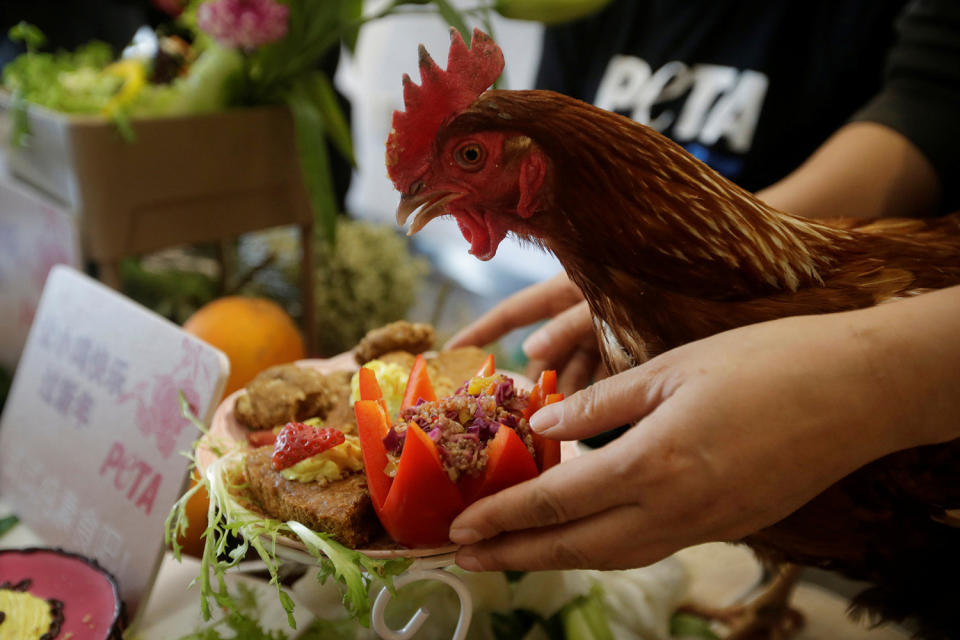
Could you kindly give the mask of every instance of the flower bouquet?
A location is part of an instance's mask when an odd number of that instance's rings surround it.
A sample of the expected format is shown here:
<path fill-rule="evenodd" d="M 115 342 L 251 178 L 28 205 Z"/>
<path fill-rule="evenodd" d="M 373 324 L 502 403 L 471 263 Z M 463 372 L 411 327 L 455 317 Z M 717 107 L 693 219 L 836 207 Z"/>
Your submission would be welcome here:
<path fill-rule="evenodd" d="M 28 51 L 4 67 L 1 99 L 8 106 L 12 133 L 7 165 L 11 172 L 77 213 L 85 257 L 111 266 L 122 257 L 176 245 L 207 242 L 244 232 L 284 224 L 316 225 L 324 237 L 333 239 L 338 206 L 331 174 L 330 148 L 352 163 L 350 128 L 329 78 L 341 46 L 351 47 L 363 23 L 397 9 L 403 2 L 395 2 L 376 15 L 364 16 L 362 0 L 164 0 L 161 5 L 179 14 L 169 31 L 177 35 L 140 34 L 118 60 L 104 43 L 93 42 L 73 52 L 42 53 L 43 34 L 23 23 L 10 32 L 12 37 L 26 42 Z M 436 0 L 446 17 L 459 18 L 444 0 Z"/>

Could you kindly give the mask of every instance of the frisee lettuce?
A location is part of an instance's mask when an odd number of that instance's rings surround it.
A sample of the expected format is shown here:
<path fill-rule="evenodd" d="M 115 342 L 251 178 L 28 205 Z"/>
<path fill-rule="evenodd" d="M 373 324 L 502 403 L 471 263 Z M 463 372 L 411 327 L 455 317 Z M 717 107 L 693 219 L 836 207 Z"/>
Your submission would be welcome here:
<path fill-rule="evenodd" d="M 0 537 L 15 527 L 19 522 L 19 518 L 15 515 L 11 514 L 4 517 L 0 518 Z"/>
<path fill-rule="evenodd" d="M 179 559 L 181 550 L 176 538 L 187 530 L 186 502 L 203 486 L 210 497 L 207 527 L 202 535 L 205 542 L 201 562 L 201 572 L 196 581 L 200 584 L 201 610 L 204 620 L 211 618 L 210 599 L 228 612 L 239 612 L 236 600 L 228 591 L 225 573 L 245 558 L 252 548 L 264 563 L 292 629 L 297 627 L 293 616 L 294 602 L 279 580 L 278 540 L 282 537 L 299 538 L 318 565 L 321 583 L 331 576 L 339 583 L 344 605 L 350 616 L 363 626 L 369 626 L 371 585 L 379 583 L 394 592 L 393 577 L 405 571 L 413 561 L 407 558 L 374 559 L 360 552 L 346 547 L 327 534 L 313 531 L 298 522 L 284 522 L 264 516 L 248 508 L 242 497 L 242 463 L 244 452 L 239 446 L 229 450 L 214 441 L 211 448 L 219 457 L 200 475 L 198 483 L 185 493 L 172 508 L 165 524 L 165 542 L 172 547 L 175 558 Z M 195 416 L 181 392 L 180 397 L 181 414 L 206 435 L 208 430 Z M 192 461 L 192 468 L 197 468 L 195 455 L 186 454 Z"/>

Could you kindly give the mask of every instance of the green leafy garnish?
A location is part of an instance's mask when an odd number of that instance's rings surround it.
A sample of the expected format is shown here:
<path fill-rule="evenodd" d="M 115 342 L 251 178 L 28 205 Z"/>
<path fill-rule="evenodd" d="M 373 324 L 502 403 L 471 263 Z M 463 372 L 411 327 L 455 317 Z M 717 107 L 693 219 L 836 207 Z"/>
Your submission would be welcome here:
<path fill-rule="evenodd" d="M 686 638 L 690 639 L 695 638 L 705 640 L 719 640 L 719 636 L 712 630 L 708 619 L 687 613 L 679 612 L 673 615 L 670 620 L 670 632 L 671 636 Z"/>
<path fill-rule="evenodd" d="M 282 522 L 259 514 L 250 508 L 243 497 L 242 462 L 245 451 L 238 447 L 230 451 L 220 450 L 218 459 L 208 466 L 195 486 L 185 493 L 173 507 L 166 521 L 165 541 L 172 546 L 175 557 L 179 558 L 181 550 L 176 538 L 187 529 L 186 503 L 201 486 L 206 488 L 210 497 L 207 528 L 202 535 L 205 541 L 199 578 L 202 616 L 207 621 L 211 616 L 210 599 L 228 612 L 242 611 L 235 598 L 229 592 L 225 577 L 226 571 L 235 566 L 253 549 L 265 564 L 291 628 L 297 628 L 293 614 L 294 602 L 279 580 L 278 540 L 282 537 L 299 538 L 319 566 L 319 580 L 324 581 L 331 576 L 339 583 L 345 607 L 353 619 L 363 626 L 368 626 L 371 606 L 369 592 L 374 583 L 382 584 L 393 591 L 393 577 L 405 571 L 413 560 L 403 558 L 374 559 L 346 547 L 327 534 L 312 531 L 298 522 Z M 205 434 L 207 428 L 195 418 L 181 393 L 180 401 L 181 413 Z"/>
<path fill-rule="evenodd" d="M 0 536 L 5 534 L 15 526 L 19 523 L 19 518 L 15 515 L 10 515 L 0 518 Z"/>
<path fill-rule="evenodd" d="M 287 640 L 287 635 L 280 631 L 265 631 L 257 621 L 259 613 L 256 604 L 256 595 L 252 588 L 241 583 L 238 586 L 238 594 L 234 601 L 235 609 L 227 611 L 223 618 L 203 626 L 194 632 L 180 638 L 179 640 L 222 640 L 226 637 L 221 634 L 220 629 L 227 629 L 234 633 L 228 638 L 248 640 Z"/>
<path fill-rule="evenodd" d="M 563 625 L 564 633 L 566 640 L 613 640 L 614 636 L 607 621 L 607 614 L 603 599 L 603 592 L 601 587 L 595 584 L 587 595 L 578 597 L 572 602 L 564 606 L 559 615 Z"/>

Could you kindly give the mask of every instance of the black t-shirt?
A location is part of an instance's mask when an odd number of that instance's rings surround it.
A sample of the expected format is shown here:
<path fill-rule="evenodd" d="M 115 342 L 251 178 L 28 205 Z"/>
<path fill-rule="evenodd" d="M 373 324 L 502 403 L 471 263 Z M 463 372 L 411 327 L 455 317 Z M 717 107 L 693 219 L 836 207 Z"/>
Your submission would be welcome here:
<path fill-rule="evenodd" d="M 601 12 L 585 20 L 548 29 L 536 85 L 571 95 L 651 125 L 745 188 L 758 190 L 780 179 L 794 169 L 884 87 L 885 62 L 898 37 L 897 27 L 911 29 L 915 40 L 929 44 L 929 34 L 917 33 L 917 20 L 898 19 L 907 3 L 903 0 L 740 1 L 732 0 L 616 0 Z M 956 0 L 929 0 L 912 3 L 910 11 L 957 18 L 954 25 L 940 23 L 941 36 L 929 52 L 915 46 L 909 74 L 916 78 L 916 67 L 955 65 L 954 73 L 938 78 L 943 106 L 956 114 L 960 66 L 956 36 L 960 20 L 960 3 Z M 856 117 L 884 122 L 906 134 L 932 159 L 944 182 L 957 180 L 948 163 L 956 161 L 950 148 L 935 150 L 917 140 L 917 132 L 895 124 L 897 119 L 911 124 L 922 104 L 908 100 L 910 112 L 882 113 L 897 102 L 888 96 Z M 930 30 L 929 14 L 918 28 Z M 949 110 L 938 117 L 949 121 Z M 935 123 L 919 126 L 929 131 Z"/>

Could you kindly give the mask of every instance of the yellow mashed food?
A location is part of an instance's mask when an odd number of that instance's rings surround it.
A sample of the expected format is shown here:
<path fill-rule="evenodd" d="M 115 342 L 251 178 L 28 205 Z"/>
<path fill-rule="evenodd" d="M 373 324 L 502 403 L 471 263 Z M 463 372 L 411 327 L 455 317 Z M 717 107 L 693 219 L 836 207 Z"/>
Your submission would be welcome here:
<path fill-rule="evenodd" d="M 359 439 L 353 435 L 345 435 L 345 442 L 313 456 L 306 458 L 287 468 L 280 471 L 281 475 L 288 480 L 306 483 L 311 482 L 318 482 L 322 485 L 335 481 L 347 474 L 353 472 L 360 472 L 363 468 L 363 459 Z M 314 421 L 307 421 L 308 424 Z"/>
<path fill-rule="evenodd" d="M 389 414 L 392 420 L 397 418 L 403 398 L 407 382 L 410 374 L 410 370 L 400 365 L 393 363 L 387 363 L 380 360 L 372 360 L 363 365 L 366 368 L 372 369 L 376 375 L 377 380 L 386 403 Z M 351 405 L 359 399 L 359 376 L 356 372 L 351 379 L 351 392 L 350 401 Z"/>

